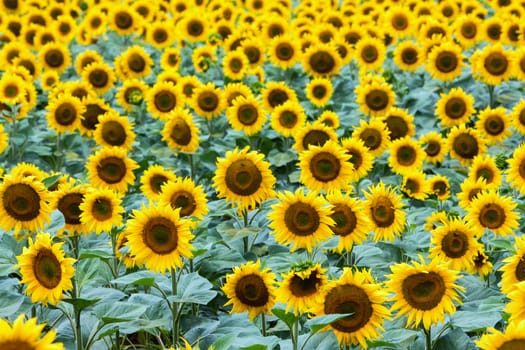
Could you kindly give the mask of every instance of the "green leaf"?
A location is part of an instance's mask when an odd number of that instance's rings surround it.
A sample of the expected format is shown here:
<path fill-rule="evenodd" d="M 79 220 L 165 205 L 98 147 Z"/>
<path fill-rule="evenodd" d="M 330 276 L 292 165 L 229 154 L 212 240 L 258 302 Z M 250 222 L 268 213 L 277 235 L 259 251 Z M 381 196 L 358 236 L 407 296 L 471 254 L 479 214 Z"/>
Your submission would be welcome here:
<path fill-rule="evenodd" d="M 67 298 L 66 299 L 62 299 L 63 301 L 72 305 L 73 305 L 76 310 L 81 311 L 95 304 L 102 299 L 85 299 L 77 298 L 73 299 Z"/>
<path fill-rule="evenodd" d="M 225 334 L 215 341 L 212 346 L 214 350 L 229 350 L 234 343 L 235 339 L 237 338 L 237 334 Z"/>
<path fill-rule="evenodd" d="M 452 316 L 451 321 L 454 326 L 460 328 L 466 332 L 473 332 L 482 331 L 490 327 L 494 327 L 501 319 L 501 313 L 493 311 L 484 312 L 468 311 L 462 311 L 458 311 Z"/>
<path fill-rule="evenodd" d="M 509 240 L 505 239 L 493 239 L 488 242 L 490 246 L 501 249 L 506 251 L 513 252 L 514 250 L 513 245 Z"/>
<path fill-rule="evenodd" d="M 299 320 L 299 317 L 293 313 L 287 312 L 285 310 L 277 308 L 275 308 L 271 310 L 273 314 L 274 315 L 281 320 L 290 328 L 292 328 L 293 324 Z"/>
<path fill-rule="evenodd" d="M 107 261 L 112 258 L 113 258 L 113 254 L 111 252 L 102 250 L 92 249 L 82 249 L 82 250 L 79 257 L 80 260 L 84 259 L 88 259 L 97 258 L 102 260 Z"/>
<path fill-rule="evenodd" d="M 42 183 L 43 183 L 45 187 L 49 189 L 52 186 L 57 183 L 57 181 L 64 175 L 60 174 L 57 174 L 43 179 Z"/>
<path fill-rule="evenodd" d="M 280 150 L 273 148 L 269 153 L 267 157 L 268 160 L 272 165 L 277 167 L 284 166 L 293 161 L 297 161 L 297 155 L 290 149 L 288 149 L 283 152 L 279 151 Z"/>
<path fill-rule="evenodd" d="M 434 350 L 448 350 L 452 349 L 471 350 L 475 350 L 476 346 L 465 332 L 461 330 L 456 328 L 447 333 L 443 336 L 436 340 L 433 347 Z"/>
<path fill-rule="evenodd" d="M 112 302 L 99 305 L 93 309 L 94 313 L 106 324 L 110 323 L 123 322 L 139 319 L 144 313 L 149 306 L 145 305 L 127 302 Z"/>
<path fill-rule="evenodd" d="M 353 313 L 348 313 L 346 314 L 333 314 L 325 315 L 313 318 L 309 320 L 305 323 L 305 326 L 308 326 L 311 330 L 312 333 L 316 333 L 328 325 L 332 323 L 345 317 L 353 315 L 351 314 Z"/>
<path fill-rule="evenodd" d="M 225 240 L 228 239 L 232 241 L 248 236 L 254 235 L 260 232 L 262 230 L 258 227 L 251 226 L 240 228 L 236 228 L 232 222 L 223 222 L 216 226 L 217 233 L 218 232 L 223 236 Z"/>
<path fill-rule="evenodd" d="M 113 283 L 123 285 L 147 286 L 153 286 L 155 283 L 155 279 L 151 272 L 147 271 L 138 271 L 118 278 L 112 281 Z"/>
<path fill-rule="evenodd" d="M 51 219 L 49 223 L 45 227 L 45 231 L 53 235 L 54 234 L 65 226 L 65 219 L 62 213 L 58 210 L 54 210 L 51 214 Z"/>
<path fill-rule="evenodd" d="M 0 291 L 0 317 L 6 318 L 13 315 L 19 309 L 25 299 L 18 294 L 12 293 L 5 291 Z"/>
<path fill-rule="evenodd" d="M 217 291 L 212 290 L 213 286 L 209 281 L 201 276 L 197 272 L 192 273 L 181 276 L 177 284 L 177 294 L 168 298 L 172 301 L 182 303 L 194 303 L 204 305 L 208 304 L 217 294 Z"/>

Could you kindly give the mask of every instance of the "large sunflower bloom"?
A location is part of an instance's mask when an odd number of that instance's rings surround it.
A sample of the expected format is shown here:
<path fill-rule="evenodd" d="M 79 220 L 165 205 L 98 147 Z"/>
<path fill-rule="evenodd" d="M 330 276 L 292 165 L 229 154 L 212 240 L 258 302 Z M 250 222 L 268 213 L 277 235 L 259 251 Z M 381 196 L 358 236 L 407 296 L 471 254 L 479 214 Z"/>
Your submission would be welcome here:
<path fill-rule="evenodd" d="M 476 229 L 476 236 L 480 236 L 484 233 L 485 229 L 489 229 L 497 235 L 505 236 L 513 234 L 519 227 L 519 214 L 513 210 L 518 206 L 510 196 L 500 196 L 499 193 L 493 190 L 487 190 L 479 194 L 472 200 L 471 205 L 467 209 L 468 213 L 465 218 L 475 231 Z"/>
<path fill-rule="evenodd" d="M 502 271 L 501 284 L 501 291 L 507 295 L 514 290 L 519 283 L 525 280 L 525 237 L 521 236 L 516 238 L 514 245 L 515 253 L 501 261 L 505 264 L 499 269 Z"/>
<path fill-rule="evenodd" d="M 20 282 L 27 285 L 25 293 L 31 296 L 32 303 L 41 302 L 45 304 L 50 303 L 54 306 L 61 301 L 63 292 L 73 289 L 72 281 L 74 270 L 73 264 L 75 260 L 71 258 L 66 258 L 62 249 L 63 243 L 57 243 L 53 244 L 51 237 L 48 233 L 39 233 L 34 241 L 29 237 L 29 247 L 24 247 L 21 255 L 17 256 L 18 264 L 22 277 Z"/>
<path fill-rule="evenodd" d="M 509 323 L 504 333 L 494 328 L 488 328 L 489 333 L 483 334 L 480 339 L 475 341 L 476 345 L 482 350 L 493 350 L 520 349 L 525 348 L 525 320 L 521 320 L 521 321 Z"/>
<path fill-rule="evenodd" d="M 104 147 L 89 157 L 86 165 L 88 173 L 88 177 L 92 185 L 96 187 L 105 187 L 120 192 L 126 192 L 129 185 L 134 183 L 135 177 L 133 170 L 138 168 L 138 164 L 132 159 L 127 157 L 126 149 L 119 147 Z"/>
<path fill-rule="evenodd" d="M 54 342 L 56 334 L 55 330 L 48 331 L 43 337 L 42 335 L 45 325 L 43 324 L 37 324 L 37 318 L 31 318 L 24 323 L 25 314 L 20 314 L 13 323 L 11 327 L 7 321 L 0 319 L 0 349 L 23 349 L 46 350 L 63 350 L 65 349 L 63 344 Z"/>

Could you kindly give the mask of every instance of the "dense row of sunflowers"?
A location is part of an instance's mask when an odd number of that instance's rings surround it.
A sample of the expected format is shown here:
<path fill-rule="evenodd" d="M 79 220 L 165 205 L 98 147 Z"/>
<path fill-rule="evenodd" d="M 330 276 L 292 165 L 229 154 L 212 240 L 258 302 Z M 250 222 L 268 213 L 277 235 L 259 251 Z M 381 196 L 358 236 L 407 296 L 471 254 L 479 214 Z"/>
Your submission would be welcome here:
<path fill-rule="evenodd" d="M 360 1 L 221 0 L 151 0 L 101 1 L 1 0 L 0 152 L 4 166 L 0 185 L 1 275 L 0 340 L 1 349 L 178 348 L 334 348 L 443 348 L 520 349 L 525 347 L 525 239 L 520 236 L 525 188 L 525 100 L 521 99 L 525 74 L 525 2 L 515 0 L 467 1 L 376 0 Z"/>

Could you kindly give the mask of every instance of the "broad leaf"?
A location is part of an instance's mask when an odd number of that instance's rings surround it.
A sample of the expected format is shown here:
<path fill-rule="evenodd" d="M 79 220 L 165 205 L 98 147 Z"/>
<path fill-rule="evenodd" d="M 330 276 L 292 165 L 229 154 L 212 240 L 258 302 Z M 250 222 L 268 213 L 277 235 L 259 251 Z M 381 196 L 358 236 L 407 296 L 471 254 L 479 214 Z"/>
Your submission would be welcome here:
<path fill-rule="evenodd" d="M 346 314 L 333 314 L 325 315 L 313 318 L 309 320 L 304 325 L 310 328 L 312 333 L 316 333 L 318 332 L 325 327 L 336 321 L 348 316 L 352 316 L 351 312 Z"/>
<path fill-rule="evenodd" d="M 209 303 L 217 294 L 217 291 L 212 290 L 213 286 L 209 281 L 195 272 L 186 275 L 182 275 L 177 284 L 177 294 L 168 298 L 172 301 L 182 303 L 193 303 L 205 305 Z"/>

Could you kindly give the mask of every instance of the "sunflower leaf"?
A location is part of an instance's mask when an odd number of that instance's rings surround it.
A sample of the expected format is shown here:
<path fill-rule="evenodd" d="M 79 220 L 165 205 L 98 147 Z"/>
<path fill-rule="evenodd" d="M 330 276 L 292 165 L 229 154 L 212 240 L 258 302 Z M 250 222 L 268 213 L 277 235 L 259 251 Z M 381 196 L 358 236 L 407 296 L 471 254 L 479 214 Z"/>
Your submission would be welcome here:
<path fill-rule="evenodd" d="M 275 308 L 271 310 L 273 314 L 274 315 L 281 320 L 290 328 L 292 328 L 293 324 L 299 320 L 299 317 L 293 313 L 287 312 L 285 310 L 277 308 Z"/>
<path fill-rule="evenodd" d="M 322 329 L 330 324 L 348 316 L 350 316 L 354 314 L 352 313 L 347 313 L 343 314 L 333 314 L 325 315 L 313 318 L 309 320 L 305 323 L 305 326 L 307 326 L 312 330 L 310 331 L 314 334 L 318 332 Z"/>
<path fill-rule="evenodd" d="M 181 276 L 177 284 L 177 294 L 168 298 L 170 301 L 182 303 L 193 303 L 205 305 L 213 299 L 217 295 L 216 291 L 212 290 L 213 286 L 209 281 L 198 274 L 195 272 Z"/>
<path fill-rule="evenodd" d="M 112 281 L 116 284 L 126 285 L 147 286 L 153 286 L 155 283 L 155 279 L 153 275 L 148 271 L 138 271 L 118 278 Z"/>

